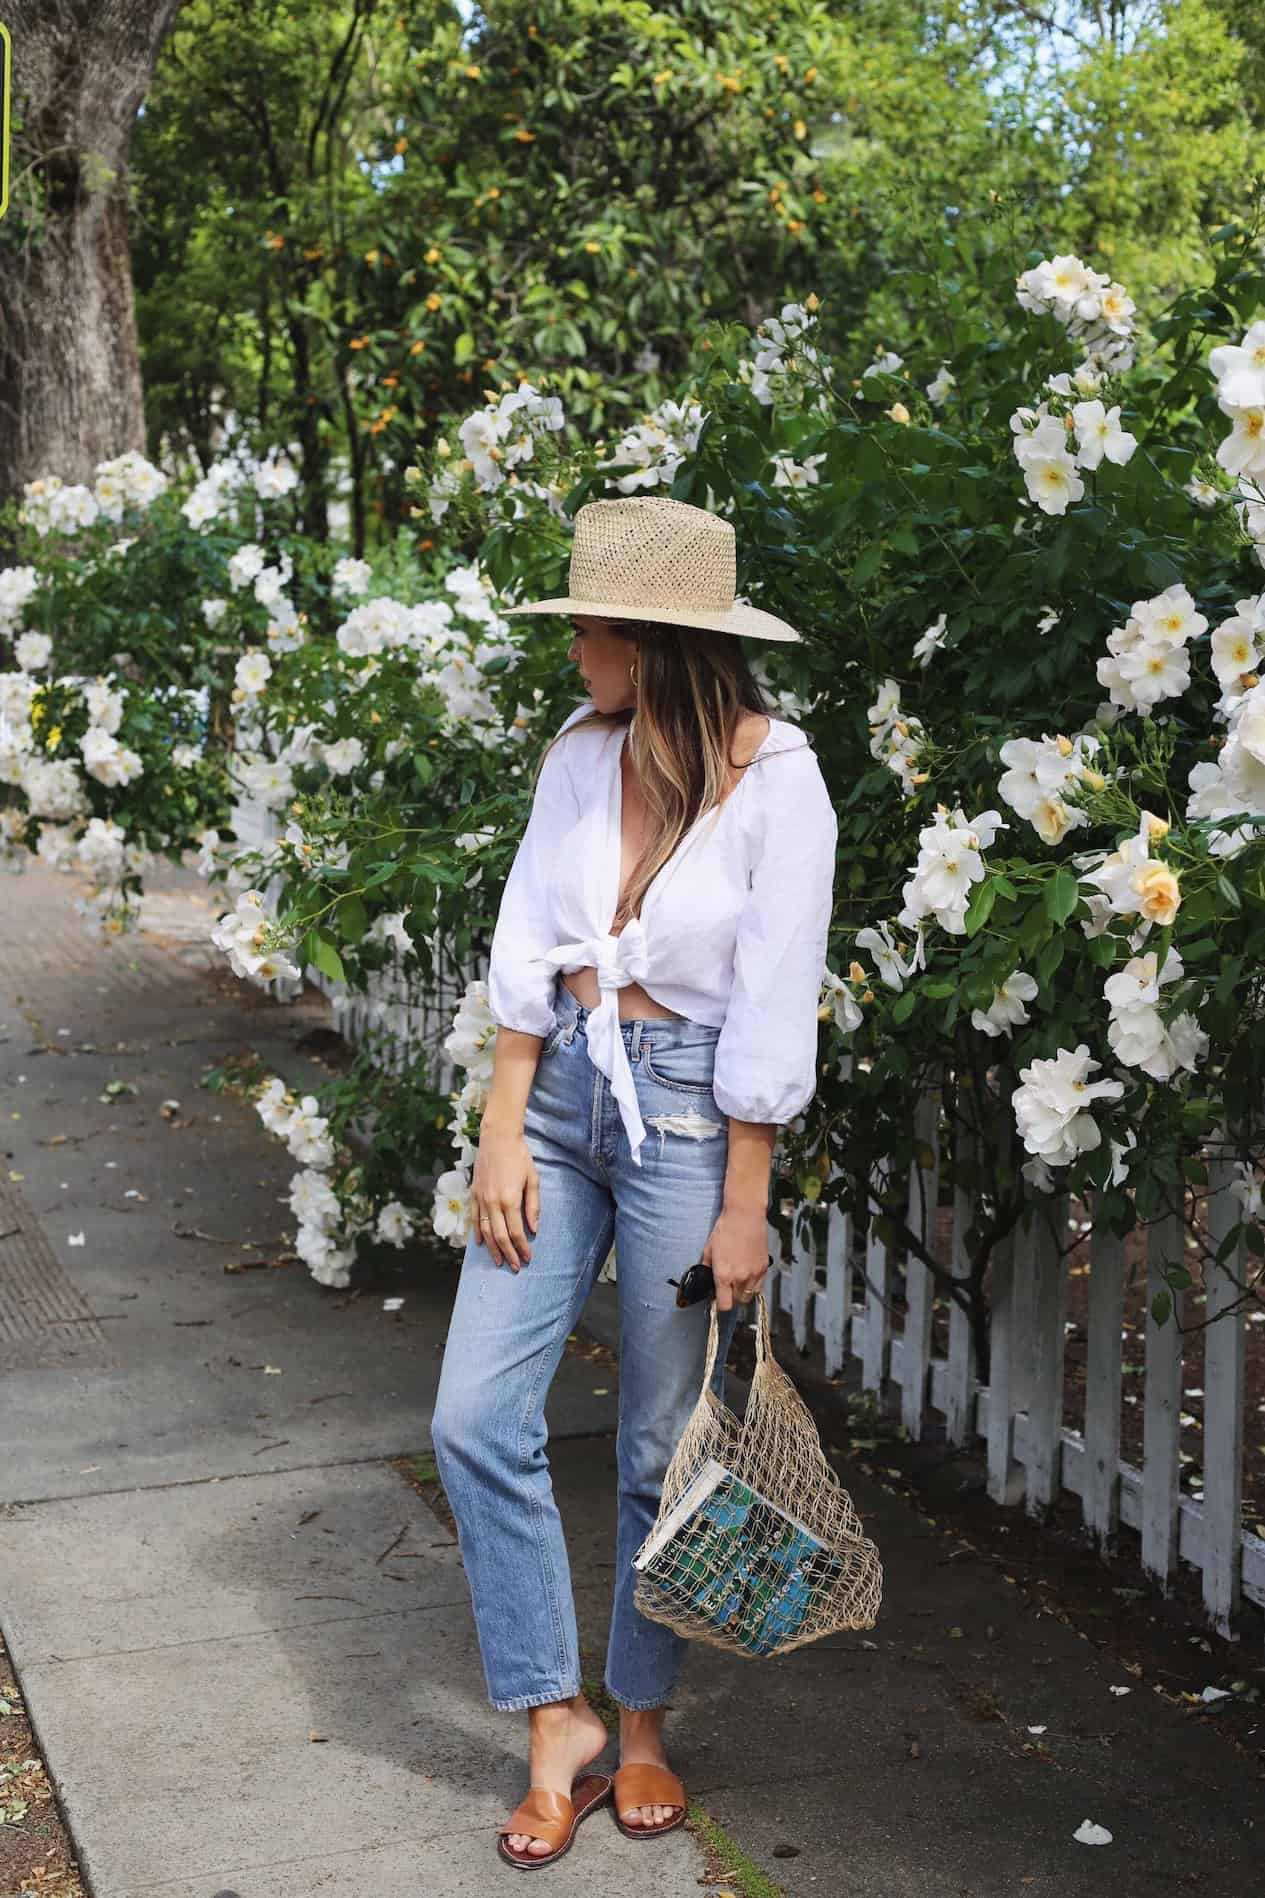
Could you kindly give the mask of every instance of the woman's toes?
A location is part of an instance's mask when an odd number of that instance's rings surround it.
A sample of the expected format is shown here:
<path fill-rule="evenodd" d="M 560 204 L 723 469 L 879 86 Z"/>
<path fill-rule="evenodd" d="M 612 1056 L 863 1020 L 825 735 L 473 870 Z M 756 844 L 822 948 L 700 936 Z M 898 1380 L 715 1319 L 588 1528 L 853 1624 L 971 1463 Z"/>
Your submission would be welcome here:
<path fill-rule="evenodd" d="M 551 1849 L 548 1841 L 532 1837 L 528 1846 L 529 1855 L 540 1856 L 548 1854 Z"/>
<path fill-rule="evenodd" d="M 622 1815 L 626 1824 L 651 1828 L 665 1824 L 676 1815 L 678 1808 L 671 1805 L 653 1805 L 628 1809 Z"/>

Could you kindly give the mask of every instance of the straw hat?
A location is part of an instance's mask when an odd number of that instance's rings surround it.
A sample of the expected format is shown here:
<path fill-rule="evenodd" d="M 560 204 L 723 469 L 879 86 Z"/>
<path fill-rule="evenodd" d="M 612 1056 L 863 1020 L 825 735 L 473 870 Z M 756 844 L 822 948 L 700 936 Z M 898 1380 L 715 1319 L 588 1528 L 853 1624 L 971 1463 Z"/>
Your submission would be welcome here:
<path fill-rule="evenodd" d="M 638 496 L 587 502 L 577 510 L 570 562 L 568 595 L 501 610 L 503 616 L 578 612 L 616 619 L 632 618 L 777 641 L 802 641 L 802 635 L 783 620 L 735 598 L 736 546 L 733 524 L 707 510 L 662 496 Z"/>

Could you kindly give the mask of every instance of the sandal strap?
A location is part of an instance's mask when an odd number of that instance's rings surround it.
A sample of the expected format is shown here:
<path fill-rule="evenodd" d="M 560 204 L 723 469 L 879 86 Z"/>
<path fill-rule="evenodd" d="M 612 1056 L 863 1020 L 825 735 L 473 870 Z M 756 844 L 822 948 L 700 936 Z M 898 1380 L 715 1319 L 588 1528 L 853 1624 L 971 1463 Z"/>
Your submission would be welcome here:
<path fill-rule="evenodd" d="M 500 1835 L 521 1834 L 544 1840 L 554 1852 L 567 1840 L 573 1828 L 574 1816 L 573 1802 L 566 1795 L 540 1788 L 531 1788 L 507 1822 L 499 1828 Z"/>
<path fill-rule="evenodd" d="M 680 1779 L 667 1768 L 650 1764 L 634 1764 L 619 1768 L 615 1775 L 616 1810 L 621 1814 L 632 1808 L 644 1806 L 667 1805 L 684 1809 L 687 1803 L 685 1790 Z"/>

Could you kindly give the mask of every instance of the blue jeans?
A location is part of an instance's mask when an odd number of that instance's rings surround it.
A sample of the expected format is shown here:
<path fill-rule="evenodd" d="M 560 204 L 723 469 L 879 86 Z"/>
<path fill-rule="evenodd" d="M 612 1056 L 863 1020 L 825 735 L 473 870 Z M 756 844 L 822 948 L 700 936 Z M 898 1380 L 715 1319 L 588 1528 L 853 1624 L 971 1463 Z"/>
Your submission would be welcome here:
<path fill-rule="evenodd" d="M 589 1059 L 584 1025 L 590 1012 L 558 980 L 555 1025 L 544 1041 L 526 1109 L 525 1134 L 540 1180 L 540 1215 L 529 1262 L 518 1273 L 494 1262 L 486 1244 L 468 1240 L 446 1346 L 433 1424 L 437 1468 L 457 1524 L 491 1703 L 513 1711 L 568 1698 L 581 1691 L 581 1671 L 567 1551 L 546 1454 L 545 1397 L 566 1345 L 614 1239 L 620 1324 L 616 1578 L 605 1675 L 608 1690 L 625 1708 L 652 1709 L 667 1700 L 680 1670 L 685 1641 L 635 1610 L 631 1560 L 656 1518 L 665 1469 L 702 1386 L 709 1305 L 678 1309 L 670 1280 L 698 1259 L 722 1207 L 729 1123 L 711 1094 L 717 1028 L 678 1019 L 637 1018 L 620 1024 L 649 1136 L 635 1165 L 609 1083 Z M 722 1315 L 715 1388 L 719 1393 L 736 1311 Z"/>

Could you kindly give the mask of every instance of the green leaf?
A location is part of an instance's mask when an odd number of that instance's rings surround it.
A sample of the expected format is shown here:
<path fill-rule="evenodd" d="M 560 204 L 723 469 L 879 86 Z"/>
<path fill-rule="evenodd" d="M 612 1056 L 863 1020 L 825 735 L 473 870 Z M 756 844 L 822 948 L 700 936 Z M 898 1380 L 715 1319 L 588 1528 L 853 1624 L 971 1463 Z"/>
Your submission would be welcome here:
<path fill-rule="evenodd" d="M 356 942 L 363 936 L 368 925 L 368 919 L 365 905 L 359 894 L 353 893 L 340 900 L 334 913 L 340 933 L 346 941 Z"/>
<path fill-rule="evenodd" d="M 1241 899 L 1239 893 L 1233 883 L 1222 873 L 1217 876 L 1216 887 L 1227 904 L 1236 912 L 1241 911 Z"/>
<path fill-rule="evenodd" d="M 1172 1296 L 1170 1292 L 1163 1290 L 1156 1292 L 1151 1302 L 1151 1314 L 1154 1321 L 1157 1325 L 1163 1325 L 1170 1315 L 1172 1308 Z"/>
<path fill-rule="evenodd" d="M 866 585 L 877 573 L 882 563 L 884 549 L 881 541 L 876 540 L 870 542 L 861 553 L 853 568 L 852 576 L 853 584 L 858 587 Z"/>
<path fill-rule="evenodd" d="M 1061 865 L 1044 888 L 1043 897 L 1045 909 L 1054 922 L 1063 923 L 1071 916 L 1080 898 L 1079 882 L 1074 873 Z"/>
<path fill-rule="evenodd" d="M 1051 937 L 1043 946 L 1037 958 L 1034 974 L 1040 988 L 1044 990 L 1063 960 L 1067 946 L 1067 937 L 1063 933 Z"/>
<path fill-rule="evenodd" d="M 906 990 L 898 996 L 891 1009 L 891 1017 L 893 1021 L 903 1022 L 911 1015 L 917 1002 L 917 993 L 912 990 Z"/>
<path fill-rule="evenodd" d="M 965 914 L 965 934 L 971 938 L 984 926 L 992 912 L 997 894 L 997 886 L 994 878 L 986 877 L 974 890 Z"/>
<path fill-rule="evenodd" d="M 454 345 L 453 356 L 454 364 L 459 367 L 464 365 L 470 361 L 474 353 L 475 344 L 473 336 L 470 332 L 462 332 L 457 338 Z"/>
<path fill-rule="evenodd" d="M 341 983 L 345 983 L 346 979 L 345 971 L 339 955 L 331 942 L 322 936 L 317 939 L 311 958 L 312 963 L 320 972 Z"/>

